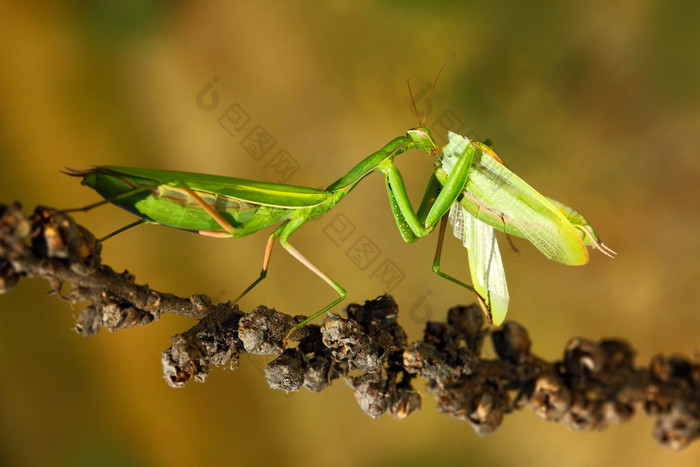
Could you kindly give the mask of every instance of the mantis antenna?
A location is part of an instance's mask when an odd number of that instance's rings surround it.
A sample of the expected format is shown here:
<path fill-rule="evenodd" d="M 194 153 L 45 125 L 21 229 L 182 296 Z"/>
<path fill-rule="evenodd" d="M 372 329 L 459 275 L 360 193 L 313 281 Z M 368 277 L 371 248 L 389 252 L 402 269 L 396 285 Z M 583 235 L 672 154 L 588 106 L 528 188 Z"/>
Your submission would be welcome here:
<path fill-rule="evenodd" d="M 439 70 L 432 85 L 426 104 L 422 118 L 420 117 L 411 88 L 410 83 L 410 79 L 407 79 L 407 84 L 408 88 L 415 114 L 418 119 L 418 123 L 420 127 L 424 127 L 426 119 L 429 106 L 432 99 L 433 93 L 440 75 L 447 64 L 452 57 L 452 56 L 445 61 Z"/>

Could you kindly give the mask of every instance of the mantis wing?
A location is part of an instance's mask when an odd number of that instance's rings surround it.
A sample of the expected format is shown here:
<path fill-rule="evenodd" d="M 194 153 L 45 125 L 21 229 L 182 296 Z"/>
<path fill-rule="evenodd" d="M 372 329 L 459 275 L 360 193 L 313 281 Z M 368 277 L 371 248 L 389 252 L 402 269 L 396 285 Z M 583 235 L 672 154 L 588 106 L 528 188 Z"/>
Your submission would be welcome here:
<path fill-rule="evenodd" d="M 463 244 L 468 250 L 468 255 L 473 287 L 480 296 L 492 322 L 497 325 L 501 324 L 506 316 L 509 300 L 509 295 L 503 266 L 495 234 L 494 228 L 479 220 L 467 212 L 465 208 L 459 203 L 454 203 L 450 209 L 449 220 L 453 228 L 454 235 L 461 240 Z"/>
<path fill-rule="evenodd" d="M 480 301 L 491 321 L 499 326 L 505 318 L 509 302 L 509 295 L 502 261 L 495 234 L 494 228 L 471 215 L 461 203 L 455 202 L 451 207 L 449 214 L 449 221 L 452 226 L 455 237 L 459 238 L 468 250 L 469 263 L 473 286 L 479 297 Z M 445 146 L 441 161 L 442 167 L 449 175 L 462 152 L 457 153 Z"/>
<path fill-rule="evenodd" d="M 460 202 L 471 215 L 499 230 L 528 240 L 548 258 L 561 263 L 571 265 L 587 264 L 589 256 L 581 235 L 560 209 L 556 207 L 546 198 L 509 170 L 490 154 L 490 149 L 486 146 L 472 142 L 468 139 L 450 132 L 448 145 L 443 148 L 442 167 L 448 174 L 450 169 L 445 165 L 452 159 L 458 158 L 466 149 L 468 144 L 477 144 L 481 151 L 480 155 L 473 160 L 466 185 Z M 440 179 L 440 172 L 435 173 Z"/>

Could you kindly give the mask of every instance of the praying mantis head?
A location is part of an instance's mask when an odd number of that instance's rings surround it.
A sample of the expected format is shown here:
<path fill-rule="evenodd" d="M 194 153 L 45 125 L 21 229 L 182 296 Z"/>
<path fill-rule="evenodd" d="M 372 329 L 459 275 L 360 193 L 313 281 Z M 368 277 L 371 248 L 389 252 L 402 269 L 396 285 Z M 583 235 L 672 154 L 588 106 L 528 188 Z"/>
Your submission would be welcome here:
<path fill-rule="evenodd" d="M 407 136 L 417 148 L 422 150 L 431 156 L 435 155 L 437 153 L 438 147 L 435 142 L 429 129 L 422 127 L 407 130 Z"/>

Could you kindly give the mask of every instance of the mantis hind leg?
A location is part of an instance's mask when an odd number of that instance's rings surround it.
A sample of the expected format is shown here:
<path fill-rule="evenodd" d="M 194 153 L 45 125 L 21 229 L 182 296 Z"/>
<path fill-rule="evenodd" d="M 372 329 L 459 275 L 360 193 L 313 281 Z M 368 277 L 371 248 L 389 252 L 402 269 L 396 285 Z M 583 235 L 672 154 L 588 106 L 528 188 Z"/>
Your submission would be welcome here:
<path fill-rule="evenodd" d="M 113 198 L 107 199 L 78 208 L 65 209 L 60 212 L 66 213 L 77 212 L 86 212 L 97 207 L 131 196 L 140 192 L 145 191 L 144 189 L 136 189 Z M 129 229 L 142 224 L 152 222 L 147 219 L 141 218 L 138 220 L 120 228 L 98 239 L 98 242 L 102 243 L 112 237 Z"/>
<path fill-rule="evenodd" d="M 97 202 L 81 207 L 61 210 L 62 213 L 79 212 L 85 212 L 100 206 L 127 198 L 142 192 L 148 191 L 159 185 L 157 183 L 152 185 L 145 185 L 109 198 L 106 198 L 101 201 Z M 99 169 L 78 170 L 67 168 L 61 173 L 74 177 L 84 177 Z"/>
<path fill-rule="evenodd" d="M 448 216 L 446 213 L 441 219 L 437 245 L 432 270 L 439 276 L 465 288 L 475 293 L 481 301 L 483 298 L 478 293 L 473 286 L 467 284 L 445 273 L 440 270 L 440 263 L 444 238 Z"/>
<path fill-rule="evenodd" d="M 440 263 L 445 231 L 448 218 L 448 214 L 445 214 L 441 219 L 437 245 L 432 270 L 439 276 L 465 288 L 471 291 L 476 295 L 478 304 L 491 322 L 492 322 L 492 314 L 487 302 L 474 287 L 463 282 L 445 273 L 440 270 Z"/>
<path fill-rule="evenodd" d="M 81 212 L 86 212 L 100 206 L 129 197 L 142 192 L 147 191 L 153 188 L 152 186 L 144 186 L 121 194 L 110 198 L 106 198 L 101 201 L 90 204 L 82 207 L 66 209 L 61 210 L 62 213 Z M 101 243 L 116 235 L 125 231 L 131 228 L 142 224 L 152 222 L 147 219 L 141 217 L 139 220 L 122 227 L 97 240 Z M 82 171 L 71 169 L 67 169 L 62 173 L 69 175 L 69 176 L 82 177 L 90 173 L 90 170 Z"/>
<path fill-rule="evenodd" d="M 141 219 L 120 228 L 114 231 L 99 239 L 98 238 L 98 242 L 102 243 L 112 237 L 133 227 L 149 222 L 145 219 L 141 218 Z"/>

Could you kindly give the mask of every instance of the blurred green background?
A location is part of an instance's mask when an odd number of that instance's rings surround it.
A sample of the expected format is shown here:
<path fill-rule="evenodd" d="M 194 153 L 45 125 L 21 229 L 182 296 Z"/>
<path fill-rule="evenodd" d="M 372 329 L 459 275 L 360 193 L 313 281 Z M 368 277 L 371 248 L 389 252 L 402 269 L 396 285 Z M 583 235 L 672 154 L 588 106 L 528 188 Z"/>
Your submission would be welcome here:
<path fill-rule="evenodd" d="M 570 268 L 549 261 L 522 240 L 518 254 L 501 244 L 512 298 L 509 316 L 529 328 L 537 354 L 556 359 L 570 337 L 625 337 L 639 350 L 638 364 L 646 364 L 656 352 L 691 355 L 698 349 L 700 164 L 699 7 L 690 10 L 676 2 L 647 1 L 493 2 L 166 2 L 130 1 L 4 3 L 0 22 L 0 201 L 71 208 L 97 200 L 96 194 L 58 171 L 104 164 L 188 170 L 325 188 L 362 158 L 416 124 L 404 82 L 410 78 L 422 108 L 426 89 L 443 63 L 452 56 L 437 85 L 428 122 L 442 139 L 443 125 L 466 135 L 492 139 L 503 161 L 537 189 L 581 211 L 619 256 L 614 262 L 594 251 L 587 267 Z M 541 420 L 527 410 L 508 417 L 498 433 L 482 439 L 466 424 L 436 413 L 434 401 L 426 394 L 421 411 L 400 422 L 387 416 L 374 420 L 361 413 L 349 388 L 339 381 L 321 394 L 275 392 L 267 387 L 261 370 L 268 359 L 244 358 L 238 371 L 213 370 L 208 382 L 173 391 L 161 380 L 160 355 L 172 336 L 194 324 L 185 318 L 167 317 L 149 326 L 83 340 L 70 329 L 79 310 L 47 294 L 47 283 L 26 280 L 0 300 L 0 352 L 4 356 L 0 384 L 0 464 L 7 465 L 349 465 L 699 465 L 699 444 L 677 454 L 657 445 L 651 436 L 653 420 L 638 414 L 631 422 L 599 432 L 579 434 Z M 332 212 L 300 230 L 293 238 L 294 245 L 349 290 L 347 303 L 371 298 L 390 289 L 401 307 L 401 320 L 412 341 L 419 338 L 426 319 L 443 319 L 446 308 L 473 297 L 430 272 L 436 237 L 404 245 L 395 227 L 381 176 L 372 175 Z M 137 280 L 184 296 L 201 291 L 223 301 L 236 295 L 259 271 L 266 234 L 235 240 L 218 240 L 146 225 L 124 233 L 105 244 L 104 263 L 136 273 Z M 280 249 L 275 250 L 268 279 L 240 303 L 246 310 L 263 303 L 289 313 L 307 313 L 333 298 L 333 291 Z M 424 154 L 412 151 L 396 160 L 417 203 L 433 166 Z M 134 219 L 113 206 L 74 216 L 98 234 L 105 234 Z M 448 242 L 446 270 L 468 278 L 466 253 L 455 239 Z M 247 134 L 259 125 L 275 146 L 254 158 L 242 145 Z M 362 238 L 375 247 L 372 264 L 355 264 L 351 248 Z M 388 260 L 404 279 L 387 285 L 373 272 Z M 225 129 L 218 119 L 232 108 L 242 119 Z M 340 237 L 333 221 L 350 227 Z"/>

